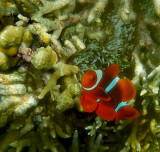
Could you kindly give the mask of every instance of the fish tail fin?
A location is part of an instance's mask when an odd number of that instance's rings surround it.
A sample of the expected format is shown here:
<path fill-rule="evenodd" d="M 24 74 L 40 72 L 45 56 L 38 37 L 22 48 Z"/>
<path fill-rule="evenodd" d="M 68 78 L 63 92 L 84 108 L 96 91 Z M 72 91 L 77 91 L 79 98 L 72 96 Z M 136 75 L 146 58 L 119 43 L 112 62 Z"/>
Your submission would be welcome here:
<path fill-rule="evenodd" d="M 136 93 L 136 90 L 133 84 L 130 80 L 126 79 L 120 79 L 117 85 L 117 86 L 119 89 L 119 91 L 121 98 L 122 101 L 128 101 L 134 98 Z"/>
<path fill-rule="evenodd" d="M 137 117 L 138 117 L 139 113 L 138 112 L 135 108 L 128 106 L 125 106 L 121 107 L 118 111 L 116 115 L 116 121 L 120 121 L 119 120 L 127 118 L 128 119 L 133 119 Z"/>

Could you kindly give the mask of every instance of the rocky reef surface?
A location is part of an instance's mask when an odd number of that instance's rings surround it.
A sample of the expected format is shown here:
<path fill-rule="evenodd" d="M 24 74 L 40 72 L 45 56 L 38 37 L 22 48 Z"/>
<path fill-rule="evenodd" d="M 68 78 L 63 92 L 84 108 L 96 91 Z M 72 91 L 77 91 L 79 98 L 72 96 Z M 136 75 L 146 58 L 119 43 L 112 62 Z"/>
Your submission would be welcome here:
<path fill-rule="evenodd" d="M 159 91 L 160 81 L 160 0 L 112 0 L 13 0 L 1 0 L 0 3 L 0 152 L 106 152 L 158 152 L 160 148 L 160 95 Z M 80 80 L 85 71 L 89 69 L 104 69 L 113 63 L 119 64 L 121 70 L 120 77 L 125 77 L 132 80 L 137 89 L 136 98 L 128 103 L 133 106 L 138 110 L 140 114 L 138 118 L 133 120 L 125 120 L 108 122 L 101 119 L 94 114 L 89 114 L 84 112 L 79 102 L 80 97 L 82 93 Z"/>

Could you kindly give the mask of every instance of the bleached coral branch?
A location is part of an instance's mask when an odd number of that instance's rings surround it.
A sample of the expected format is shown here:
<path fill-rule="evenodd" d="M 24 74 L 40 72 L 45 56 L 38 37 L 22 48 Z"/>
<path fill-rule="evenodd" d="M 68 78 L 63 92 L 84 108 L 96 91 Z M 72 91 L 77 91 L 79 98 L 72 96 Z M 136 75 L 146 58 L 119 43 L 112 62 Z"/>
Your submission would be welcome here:
<path fill-rule="evenodd" d="M 127 140 L 126 145 L 126 146 L 130 146 L 137 151 L 141 151 L 141 146 L 139 140 L 138 142 L 136 135 L 137 137 L 137 133 L 138 125 L 137 120 L 136 120 L 133 127 L 131 131 L 131 134 Z"/>
<path fill-rule="evenodd" d="M 153 2 L 156 14 L 159 16 L 160 16 L 160 0 L 153 0 Z"/>
<path fill-rule="evenodd" d="M 118 6 L 119 7 L 118 14 L 119 14 L 123 21 L 131 21 L 136 19 L 136 15 L 133 11 L 132 5 L 133 1 L 134 0 L 120 0 L 119 4 L 120 2 L 120 7 Z"/>
<path fill-rule="evenodd" d="M 53 86 L 55 86 L 57 82 L 58 79 L 63 76 L 72 75 L 77 73 L 78 72 L 78 68 L 77 66 L 69 65 L 65 64 L 61 62 L 58 63 L 54 66 L 56 71 L 54 72 L 52 76 L 47 85 L 42 91 L 40 95 L 39 94 L 38 98 L 41 99 L 45 96 L 45 94 L 51 90 Z"/>
<path fill-rule="evenodd" d="M 139 54 L 140 50 L 140 46 L 136 46 L 133 52 L 133 57 L 135 64 L 135 69 L 134 73 L 135 75 L 133 79 L 132 80 L 132 81 L 136 86 L 139 85 L 141 77 L 142 78 L 144 82 L 146 79 L 146 71 L 140 59 L 140 55 Z"/>
<path fill-rule="evenodd" d="M 105 8 L 108 3 L 109 0 L 97 0 L 97 1 L 94 6 L 91 10 L 88 16 L 88 23 L 91 23 L 100 17 Z"/>
<path fill-rule="evenodd" d="M 101 118 L 97 116 L 95 119 L 95 123 L 94 121 L 93 125 L 90 125 L 84 128 L 87 130 L 91 130 L 88 132 L 88 135 L 92 135 L 91 136 L 95 135 L 97 130 L 102 126 L 102 119 Z"/>

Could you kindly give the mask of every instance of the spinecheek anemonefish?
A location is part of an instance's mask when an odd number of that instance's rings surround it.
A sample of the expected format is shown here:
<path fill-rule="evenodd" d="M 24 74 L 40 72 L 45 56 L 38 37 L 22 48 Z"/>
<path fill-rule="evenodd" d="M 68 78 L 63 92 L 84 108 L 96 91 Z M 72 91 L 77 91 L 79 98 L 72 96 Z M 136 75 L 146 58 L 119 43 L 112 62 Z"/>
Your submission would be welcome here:
<path fill-rule="evenodd" d="M 136 92 L 135 88 L 133 84 L 130 80 L 126 79 L 121 79 L 118 77 L 119 71 L 119 66 L 116 64 L 111 64 L 107 69 L 103 71 L 99 70 L 89 70 L 83 75 L 81 79 L 82 85 L 83 94 L 81 96 L 80 102 L 85 112 L 93 112 L 95 111 L 98 116 L 105 120 L 111 121 L 115 119 L 117 121 L 118 121 L 125 118 L 130 119 L 136 118 L 139 114 L 138 111 L 134 108 L 130 106 L 128 106 L 127 102 L 135 97 Z"/>

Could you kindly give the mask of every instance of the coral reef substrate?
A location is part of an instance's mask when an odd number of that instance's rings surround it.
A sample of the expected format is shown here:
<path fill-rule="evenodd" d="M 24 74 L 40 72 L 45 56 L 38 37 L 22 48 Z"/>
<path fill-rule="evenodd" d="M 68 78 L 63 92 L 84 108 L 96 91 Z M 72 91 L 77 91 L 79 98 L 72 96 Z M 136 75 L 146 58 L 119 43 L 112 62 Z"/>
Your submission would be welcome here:
<path fill-rule="evenodd" d="M 1 0 L 0 3 L 0 152 L 107 152 L 148 152 L 159 151 L 160 147 L 160 96 L 159 92 L 160 82 L 160 0 L 118 0 L 30 0 Z M 94 114 L 84 113 L 79 101 L 81 94 L 81 77 L 87 69 L 104 69 L 113 63 L 119 64 L 121 70 L 120 77 L 126 77 L 132 81 L 136 87 L 136 98 L 128 103 L 133 106 L 139 111 L 140 115 L 137 119 L 131 120 L 122 120 L 118 122 L 108 122 L 102 120 Z"/>

